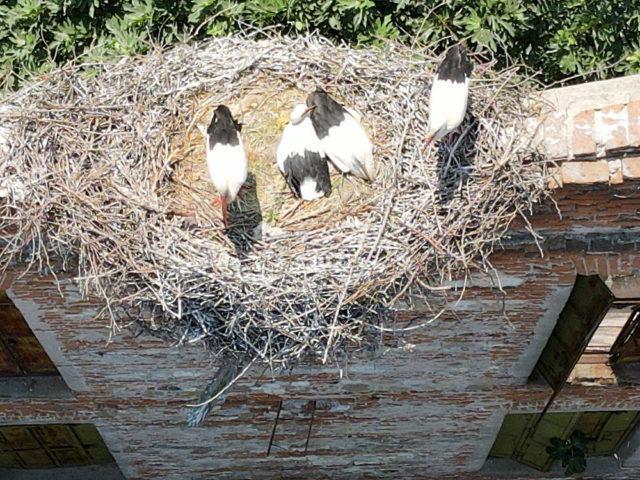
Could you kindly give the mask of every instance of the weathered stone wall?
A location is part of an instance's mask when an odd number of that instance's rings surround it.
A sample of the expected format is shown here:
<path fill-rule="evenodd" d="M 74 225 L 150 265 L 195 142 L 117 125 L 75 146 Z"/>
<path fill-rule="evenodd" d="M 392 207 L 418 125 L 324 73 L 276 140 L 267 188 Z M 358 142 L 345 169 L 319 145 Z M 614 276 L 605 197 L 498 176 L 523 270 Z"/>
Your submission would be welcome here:
<path fill-rule="evenodd" d="M 562 477 L 557 471 L 545 475 L 511 464 L 483 465 L 506 412 L 540 411 L 550 396 L 550 388 L 526 383 L 578 273 L 598 273 L 605 279 L 639 272 L 640 202 L 634 175 L 623 175 L 624 182 L 611 181 L 610 161 L 634 159 L 639 147 L 631 126 L 635 119 L 632 102 L 640 98 L 640 76 L 548 94 L 563 100 L 555 104 L 567 133 L 581 127 L 582 111 L 594 111 L 593 151 L 589 153 L 566 135 L 556 142 L 560 159 L 577 166 L 575 158 L 593 165 L 607 161 L 607 170 L 574 182 L 565 177 L 555 196 L 561 217 L 552 201 L 540 206 L 532 221 L 542 238 L 542 254 L 520 223 L 513 226 L 513 236 L 491 257 L 506 294 L 491 288 L 490 278 L 474 278 L 456 312 L 421 330 L 397 336 L 385 335 L 381 350 L 364 353 L 342 365 L 302 366 L 273 380 L 265 367 L 254 367 L 200 428 L 185 428 L 186 404 L 197 398 L 204 383 L 215 370 L 199 346 L 177 347 L 126 331 L 118 332 L 110 343 L 108 326 L 94 320 L 97 307 L 81 299 L 71 281 L 61 282 L 62 298 L 50 279 L 32 276 L 7 280 L 5 286 L 75 394 L 74 398 L 0 400 L 0 423 L 92 422 L 97 426 L 126 477 L 133 479 L 262 478 L 496 478 L 496 470 L 516 474 L 521 478 Z M 567 386 L 554 404 L 553 410 L 640 409 L 640 388 Z M 623 467 L 595 462 L 590 478 L 640 478 L 640 458 L 631 446 L 626 452 Z M 621 104 L 626 115 L 626 145 L 614 144 L 598 127 L 608 117 L 608 105 Z M 270 455 L 266 456 L 280 401 L 282 405 Z M 607 95 L 587 94 L 586 90 L 606 90 Z M 311 426 L 307 452 L 304 446 Z M 564 151 L 558 144 L 564 138 Z"/>
<path fill-rule="evenodd" d="M 554 179 L 558 186 L 565 184 L 586 184 L 603 183 L 616 184 L 640 179 L 640 153 L 638 149 L 640 142 L 640 74 L 622 78 L 549 90 L 543 94 L 545 120 L 538 132 L 539 140 L 544 143 L 550 155 L 562 163 Z"/>

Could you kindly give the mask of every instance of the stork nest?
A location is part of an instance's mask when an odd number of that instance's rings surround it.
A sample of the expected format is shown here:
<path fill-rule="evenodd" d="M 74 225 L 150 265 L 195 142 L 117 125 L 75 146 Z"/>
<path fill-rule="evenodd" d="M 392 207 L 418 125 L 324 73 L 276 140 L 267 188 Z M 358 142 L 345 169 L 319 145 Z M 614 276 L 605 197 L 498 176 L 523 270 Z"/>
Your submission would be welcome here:
<path fill-rule="evenodd" d="M 85 295 L 102 299 L 114 330 L 129 321 L 139 322 L 154 333 L 183 342 L 204 341 L 217 355 L 231 354 L 243 362 L 261 360 L 275 368 L 288 365 L 308 354 L 325 361 L 341 356 L 350 347 L 365 347 L 383 331 L 400 328 L 389 312 L 420 297 L 434 313 L 416 328 L 445 311 L 447 284 L 476 270 L 491 271 L 489 256 L 515 217 L 523 216 L 548 192 L 546 160 L 531 144 L 532 89 L 514 68 L 496 72 L 477 58 L 467 118 L 457 133 L 433 147 L 426 147 L 429 87 L 439 58 L 431 48 L 414 49 L 391 42 L 378 49 L 354 49 L 312 36 L 299 39 L 230 37 L 102 64 L 70 64 L 41 78 L 4 100 L 0 115 L 2 193 L 0 229 L 11 234 L 0 256 L 5 265 L 18 258 L 39 269 L 73 272 Z M 304 204 L 292 197 L 275 166 L 275 147 L 291 108 L 319 85 L 360 115 L 375 145 L 378 178 L 371 184 L 333 174 L 332 197 Z M 250 161 L 250 179 L 230 212 L 231 229 L 223 229 L 218 208 L 210 205 L 214 192 L 207 180 L 203 138 L 196 125 L 208 122 L 214 107 L 226 103 L 244 125 L 243 137 Z"/>

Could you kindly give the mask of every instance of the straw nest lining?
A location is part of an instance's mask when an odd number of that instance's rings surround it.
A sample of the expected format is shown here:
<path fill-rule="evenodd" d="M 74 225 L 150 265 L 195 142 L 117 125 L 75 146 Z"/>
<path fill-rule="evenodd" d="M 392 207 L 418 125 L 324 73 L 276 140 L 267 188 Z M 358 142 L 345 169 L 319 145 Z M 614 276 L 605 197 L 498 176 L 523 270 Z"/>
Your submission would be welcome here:
<path fill-rule="evenodd" d="M 488 256 L 513 219 L 546 194 L 546 166 L 531 146 L 525 124 L 530 115 L 529 91 L 514 69 L 498 72 L 476 66 L 468 118 L 458 134 L 436 148 L 425 149 L 429 86 L 437 59 L 433 52 L 390 44 L 379 50 L 356 50 L 313 36 L 297 39 L 222 38 L 197 46 L 183 46 L 112 64 L 67 66 L 39 80 L 6 100 L 0 119 L 8 132 L 1 169 L 4 191 L 2 230 L 15 232 L 1 255 L 5 263 L 19 256 L 37 267 L 73 271 L 86 294 L 102 298 L 115 328 L 125 318 L 133 318 L 158 334 L 184 342 L 206 341 L 216 354 L 233 354 L 242 361 L 260 359 L 274 367 L 287 365 L 308 353 L 327 361 L 349 345 L 361 345 L 385 327 L 386 314 L 400 300 L 422 296 L 431 304 L 448 280 L 476 269 L 489 270 Z M 331 198 L 300 206 L 288 193 L 276 169 L 273 148 L 292 104 L 319 85 L 361 114 L 375 144 L 379 178 L 370 186 L 334 177 L 334 191 Z M 254 175 L 234 210 L 236 227 L 225 233 L 210 202 L 213 192 L 204 175 L 203 141 L 194 124 L 207 118 L 217 103 L 228 103 L 245 126 L 243 131 Z M 202 172 L 195 174 L 189 166 L 200 163 Z"/>

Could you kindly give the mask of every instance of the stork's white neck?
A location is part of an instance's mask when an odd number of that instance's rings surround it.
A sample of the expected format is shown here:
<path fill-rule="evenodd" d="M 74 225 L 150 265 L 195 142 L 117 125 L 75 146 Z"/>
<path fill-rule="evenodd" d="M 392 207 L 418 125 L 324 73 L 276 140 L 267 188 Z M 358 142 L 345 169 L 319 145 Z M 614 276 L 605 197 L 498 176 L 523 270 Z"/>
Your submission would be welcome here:
<path fill-rule="evenodd" d="M 292 125 L 297 125 L 303 121 L 307 116 L 307 106 L 304 104 L 299 104 L 294 107 L 290 116 L 290 121 Z"/>

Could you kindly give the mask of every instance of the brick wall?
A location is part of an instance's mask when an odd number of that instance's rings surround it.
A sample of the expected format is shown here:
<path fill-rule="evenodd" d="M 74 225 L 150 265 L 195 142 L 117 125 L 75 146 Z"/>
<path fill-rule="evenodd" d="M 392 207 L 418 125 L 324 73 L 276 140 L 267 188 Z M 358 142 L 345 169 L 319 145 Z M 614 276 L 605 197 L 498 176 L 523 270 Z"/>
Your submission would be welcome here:
<path fill-rule="evenodd" d="M 640 179 L 640 74 L 623 78 L 549 90 L 542 96 L 544 121 L 537 138 L 546 146 L 549 155 L 562 163 L 554 177 L 554 183 L 559 187 L 565 184 L 589 184 L 600 183 L 617 184 Z M 536 127 L 538 122 L 532 122 Z"/>
<path fill-rule="evenodd" d="M 542 138 L 550 149 L 555 148 L 561 179 L 554 198 L 562 216 L 551 201 L 538 208 L 532 222 L 543 237 L 541 253 L 520 224 L 515 224 L 510 238 L 491 258 L 506 295 L 491 288 L 489 279 L 475 278 L 455 312 L 419 331 L 383 339 L 383 349 L 359 354 L 347 363 L 322 367 L 305 364 L 275 378 L 262 366 L 253 367 L 200 428 L 185 428 L 186 404 L 197 398 L 204 383 L 216 369 L 199 346 L 177 347 L 127 331 L 117 332 L 111 341 L 109 326 L 94 320 L 96 306 L 81 299 L 71 280 L 62 281 L 62 298 L 50 279 L 31 276 L 6 280 L 10 294 L 76 394 L 69 399 L 0 400 L 0 424 L 87 421 L 97 426 L 125 475 L 130 479 L 267 478 L 496 478 L 482 466 L 506 412 L 540 411 L 550 396 L 550 389 L 526 381 L 562 309 L 577 273 L 596 273 L 607 279 L 640 272 L 640 259 L 636 253 L 640 239 L 638 182 L 631 170 L 637 167 L 636 102 L 640 76 L 623 79 L 547 92 L 545 99 L 554 109 L 549 116 L 563 121 L 544 130 L 561 134 Z M 640 409 L 640 389 L 633 387 L 598 387 L 568 386 L 554 404 L 553 410 Z M 636 478 L 640 457 L 631 449 L 622 468 L 610 474 L 605 467 L 584 478 Z M 558 471 L 542 475 L 527 469 L 518 472 L 519 478 L 562 478 Z M 270 456 L 266 455 L 280 403 L 281 409 Z M 614 167 L 620 161 L 623 182 Z M 315 399 L 313 424 L 310 406 Z M 304 446 L 311 426 L 307 452 Z M 613 128 L 611 121 L 625 126 Z"/>

